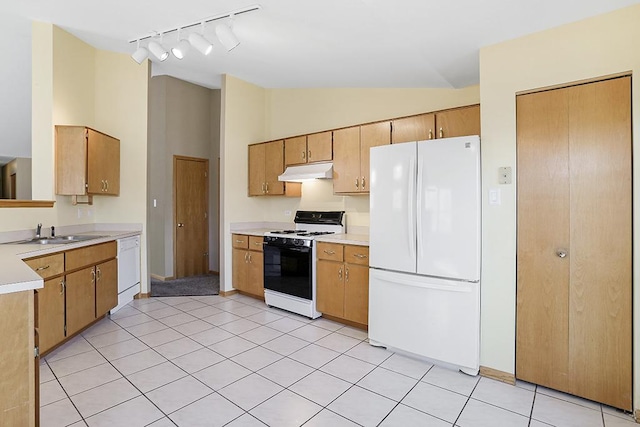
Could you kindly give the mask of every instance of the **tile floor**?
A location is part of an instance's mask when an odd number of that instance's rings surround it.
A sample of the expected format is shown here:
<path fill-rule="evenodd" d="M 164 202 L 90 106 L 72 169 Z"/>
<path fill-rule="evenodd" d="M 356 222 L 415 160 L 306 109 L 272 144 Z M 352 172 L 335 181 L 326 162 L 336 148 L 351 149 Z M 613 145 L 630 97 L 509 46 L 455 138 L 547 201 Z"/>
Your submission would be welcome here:
<path fill-rule="evenodd" d="M 217 296 L 138 299 L 41 360 L 41 426 L 274 426 L 412 426 L 507 427 L 581 426 L 632 427 L 634 423 L 630 416 L 611 408 L 527 383 L 512 386 L 485 378 L 472 377 L 371 346 L 366 341 L 366 333 L 322 318 L 313 320 L 268 307 L 263 302 L 239 295 L 224 298 Z"/>

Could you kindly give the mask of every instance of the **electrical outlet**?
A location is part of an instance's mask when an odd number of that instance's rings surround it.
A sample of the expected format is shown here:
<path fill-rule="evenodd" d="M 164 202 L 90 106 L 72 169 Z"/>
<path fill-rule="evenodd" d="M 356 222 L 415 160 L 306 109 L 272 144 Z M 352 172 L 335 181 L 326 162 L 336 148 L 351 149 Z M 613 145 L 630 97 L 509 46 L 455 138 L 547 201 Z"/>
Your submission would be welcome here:
<path fill-rule="evenodd" d="M 499 170 L 499 184 L 511 184 L 512 182 L 512 168 L 510 167 L 500 167 Z"/>

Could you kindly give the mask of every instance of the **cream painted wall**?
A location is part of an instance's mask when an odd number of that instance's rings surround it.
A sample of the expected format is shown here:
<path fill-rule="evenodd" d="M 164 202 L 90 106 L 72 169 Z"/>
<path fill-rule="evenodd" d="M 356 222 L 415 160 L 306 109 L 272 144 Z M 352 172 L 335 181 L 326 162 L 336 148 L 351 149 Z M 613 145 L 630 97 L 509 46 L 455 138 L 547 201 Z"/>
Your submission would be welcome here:
<path fill-rule="evenodd" d="M 485 200 L 483 208 L 482 321 L 481 365 L 511 373 L 515 373 L 516 207 L 516 184 L 497 186 L 498 166 L 516 166 L 516 124 L 515 95 L 519 92 L 624 72 L 640 72 L 640 52 L 637 47 L 640 36 L 640 4 L 607 14 L 482 49 L 480 53 L 483 189 L 485 196 L 490 188 L 500 188 L 502 192 L 502 206 L 489 206 Z M 639 283 L 640 263 L 637 247 L 640 235 L 639 227 L 634 228 L 634 304 L 636 308 L 634 319 L 634 371 L 635 409 L 640 408 L 640 309 L 640 287 Z M 637 167 L 634 174 L 634 222 L 639 223 L 640 175 Z M 634 78 L 632 85 L 632 103 L 637 107 L 640 103 L 640 79 Z M 633 128 L 640 128 L 640 108 L 633 108 Z M 640 137 L 636 131 L 633 140 L 633 149 L 636 154 L 640 146 Z"/>
<path fill-rule="evenodd" d="M 225 76 L 223 83 L 221 144 L 222 148 L 223 194 L 222 202 L 223 218 L 221 229 L 223 248 L 221 256 L 221 285 L 223 290 L 231 290 L 231 249 L 230 224 L 236 222 L 266 221 L 291 222 L 293 217 L 284 215 L 286 211 L 294 212 L 298 209 L 334 209 L 347 211 L 347 225 L 369 226 L 369 196 L 333 196 L 332 181 L 303 183 L 303 198 L 269 197 L 247 197 L 248 175 L 247 164 L 248 144 L 396 117 L 479 103 L 479 86 L 456 90 L 446 89 L 265 89 L 242 81 L 231 76 Z"/>

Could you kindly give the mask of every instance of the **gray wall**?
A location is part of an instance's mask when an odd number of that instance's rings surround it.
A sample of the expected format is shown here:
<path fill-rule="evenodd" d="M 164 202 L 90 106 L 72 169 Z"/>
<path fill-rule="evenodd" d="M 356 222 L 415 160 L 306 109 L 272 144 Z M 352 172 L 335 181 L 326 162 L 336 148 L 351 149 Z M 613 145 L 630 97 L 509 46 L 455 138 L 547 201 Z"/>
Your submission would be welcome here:
<path fill-rule="evenodd" d="M 217 219 L 218 180 L 217 168 L 219 148 L 220 90 L 212 90 L 167 76 L 159 76 L 151 78 L 149 92 L 149 136 L 148 153 L 149 243 L 150 271 L 152 275 L 171 278 L 174 274 L 173 245 L 173 156 L 177 155 L 209 159 L 210 177 L 209 249 L 211 270 L 218 271 L 219 245 Z"/>

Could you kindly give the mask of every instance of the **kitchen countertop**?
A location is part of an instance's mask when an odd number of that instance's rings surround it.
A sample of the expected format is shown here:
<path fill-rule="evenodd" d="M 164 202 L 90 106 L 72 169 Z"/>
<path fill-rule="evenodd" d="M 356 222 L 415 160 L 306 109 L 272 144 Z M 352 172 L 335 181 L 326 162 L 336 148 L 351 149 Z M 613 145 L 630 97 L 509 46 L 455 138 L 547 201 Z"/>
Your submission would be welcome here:
<path fill-rule="evenodd" d="M 365 246 L 369 246 L 369 235 L 364 234 L 343 233 L 345 234 L 338 234 L 326 235 L 316 238 L 316 241 L 321 242 L 334 243 L 356 245 Z"/>
<path fill-rule="evenodd" d="M 0 294 L 10 293 L 43 288 L 44 284 L 43 279 L 21 260 L 28 258 L 36 257 L 111 241 L 122 238 L 140 235 L 141 231 L 91 231 L 93 232 L 73 233 L 79 235 L 92 235 L 103 236 L 98 238 L 84 241 L 65 244 L 53 244 L 49 245 L 8 243 L 0 244 Z"/>
<path fill-rule="evenodd" d="M 259 236 L 261 237 L 265 235 L 265 233 L 270 232 L 268 231 L 273 231 L 273 228 L 259 228 L 257 229 L 236 230 L 232 230 L 231 233 L 234 234 L 246 235 L 255 236 Z"/>

